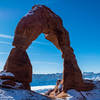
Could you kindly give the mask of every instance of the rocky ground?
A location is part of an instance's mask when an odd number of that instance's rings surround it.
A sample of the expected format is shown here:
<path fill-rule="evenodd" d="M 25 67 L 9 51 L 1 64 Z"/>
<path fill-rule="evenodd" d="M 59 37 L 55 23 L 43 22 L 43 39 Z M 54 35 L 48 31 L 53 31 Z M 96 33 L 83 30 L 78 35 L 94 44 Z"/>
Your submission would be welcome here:
<path fill-rule="evenodd" d="M 30 91 L 26 90 L 18 89 L 19 90 L 13 89 L 0 88 L 0 100 L 51 100 L 51 99 L 47 97 L 42 95 L 35 92 Z"/>
<path fill-rule="evenodd" d="M 68 91 L 67 90 L 68 97 L 62 99 L 60 98 L 55 99 L 49 98 L 48 97 L 41 94 L 39 94 L 35 92 L 27 90 L 19 89 L 14 89 L 0 88 L 0 100 L 100 100 L 100 81 L 93 81 L 93 82 L 95 85 L 96 86 L 93 90 L 84 92 L 85 91 L 80 91 L 80 92 L 73 89 L 72 89 Z M 38 88 L 41 89 L 41 88 L 42 87 Z M 50 89 L 49 86 L 48 88 Z M 47 90 L 47 87 L 46 88 Z"/>

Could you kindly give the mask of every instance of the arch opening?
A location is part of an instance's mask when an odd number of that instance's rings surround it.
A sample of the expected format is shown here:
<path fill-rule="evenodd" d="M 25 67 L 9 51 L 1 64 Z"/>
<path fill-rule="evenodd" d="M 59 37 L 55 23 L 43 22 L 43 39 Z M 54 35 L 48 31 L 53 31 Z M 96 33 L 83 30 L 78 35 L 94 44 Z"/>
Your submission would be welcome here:
<path fill-rule="evenodd" d="M 46 39 L 45 38 L 44 34 L 42 34 L 44 33 L 40 34 L 38 38 L 32 42 L 32 43 L 27 50 L 27 52 L 28 54 L 33 67 L 33 74 L 38 74 L 36 73 L 41 74 L 45 73 L 43 74 L 62 73 L 63 71 L 63 60 L 61 56 L 61 52 L 54 46 L 56 45 L 52 45 L 54 44 Z"/>
<path fill-rule="evenodd" d="M 40 35 L 36 41 L 33 41 L 33 42 L 28 49 L 27 52 L 29 56 L 32 66 L 33 72 L 33 76 L 31 84 L 31 86 L 37 86 L 52 85 L 56 85 L 56 81 L 60 79 L 61 81 L 62 77 L 62 74 L 61 74 L 63 71 L 63 63 L 61 55 L 61 52 L 49 41 L 45 39 L 43 35 L 42 36 Z M 31 54 L 34 53 L 36 54 Z"/>

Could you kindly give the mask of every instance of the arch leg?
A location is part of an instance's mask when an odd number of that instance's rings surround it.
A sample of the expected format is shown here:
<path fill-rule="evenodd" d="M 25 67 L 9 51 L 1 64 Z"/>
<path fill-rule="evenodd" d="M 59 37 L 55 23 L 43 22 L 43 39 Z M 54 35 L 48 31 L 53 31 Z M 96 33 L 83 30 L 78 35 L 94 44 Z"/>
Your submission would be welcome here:
<path fill-rule="evenodd" d="M 69 89 L 75 88 L 74 89 L 76 88 L 77 89 L 83 85 L 82 73 L 81 72 L 77 63 L 73 50 L 70 46 L 69 35 L 67 31 L 63 28 L 62 30 L 56 30 L 56 33 L 58 40 L 59 45 L 61 49 L 64 60 L 63 67 L 64 67 L 63 70 L 63 91 L 65 91 L 65 92 Z"/>
<path fill-rule="evenodd" d="M 20 87 L 15 87 L 17 88 L 30 89 L 30 85 L 29 84 L 32 80 L 32 66 L 26 51 L 22 49 L 18 48 L 13 48 L 11 51 L 9 56 L 4 67 L 4 72 L 6 72 L 4 73 L 10 73 L 9 72 L 13 74 L 13 76 L 9 76 L 10 75 L 8 74 L 8 76 L 3 76 L 1 78 L 3 77 L 6 82 L 6 85 L 5 83 L 2 85 L 6 86 L 7 86 L 7 85 L 8 80 L 12 82 L 13 82 L 13 84 L 9 84 L 8 82 L 9 86 L 11 86 L 13 88 L 16 84 L 16 82 L 18 82 L 22 84 Z"/>

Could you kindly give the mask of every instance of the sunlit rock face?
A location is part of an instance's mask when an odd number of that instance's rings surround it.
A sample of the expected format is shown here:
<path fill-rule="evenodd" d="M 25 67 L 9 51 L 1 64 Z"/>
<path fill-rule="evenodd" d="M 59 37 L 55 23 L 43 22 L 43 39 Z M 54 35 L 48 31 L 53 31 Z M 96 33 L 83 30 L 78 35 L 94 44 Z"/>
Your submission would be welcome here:
<path fill-rule="evenodd" d="M 76 60 L 73 50 L 70 46 L 69 34 L 67 30 L 64 27 L 61 18 L 52 11 L 47 7 L 43 5 L 36 5 L 32 7 L 32 8 L 19 22 L 16 28 L 15 33 L 14 39 L 13 42 L 13 46 L 16 47 L 12 49 L 10 54 L 4 67 L 4 70 L 6 70 L 6 72 L 10 72 L 14 74 L 15 76 L 14 82 L 15 81 L 21 82 L 26 89 L 29 89 L 29 84 L 32 80 L 32 67 L 30 61 L 26 52 L 26 50 L 32 42 L 33 41 L 42 33 L 46 34 L 45 35 L 45 38 L 50 41 L 62 52 L 62 56 L 64 60 L 63 71 L 63 77 L 62 81 L 63 81 L 62 85 L 63 89 L 62 88 L 63 92 L 65 92 L 69 89 L 75 89 L 80 90 L 84 88 L 84 83 L 82 77 L 82 75 Z"/>
<path fill-rule="evenodd" d="M 56 33 L 54 33 L 57 27 L 59 30 L 59 27 L 62 27 L 62 23 L 61 19 L 48 8 L 44 6 L 40 5 L 42 6 L 38 5 L 34 5 L 36 6 L 32 7 L 32 9 L 24 16 L 23 17 L 19 22 L 17 26 L 15 31 L 15 35 L 13 43 L 14 46 L 19 47 L 26 49 L 27 49 L 29 45 L 30 45 L 32 41 L 36 39 L 41 33 L 44 33 L 46 38 L 51 41 L 56 45 L 56 43 L 58 48 L 57 38 Z"/>

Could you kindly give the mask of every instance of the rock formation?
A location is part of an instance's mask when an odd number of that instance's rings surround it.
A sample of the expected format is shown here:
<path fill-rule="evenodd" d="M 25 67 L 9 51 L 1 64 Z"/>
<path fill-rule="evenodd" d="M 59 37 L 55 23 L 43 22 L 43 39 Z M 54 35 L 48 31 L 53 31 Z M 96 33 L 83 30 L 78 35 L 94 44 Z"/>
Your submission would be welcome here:
<path fill-rule="evenodd" d="M 8 84 L 13 83 L 14 85 L 16 81 L 17 82 L 22 83 L 23 87 L 22 85 L 21 88 L 26 89 L 30 89 L 29 83 L 32 81 L 32 66 L 29 59 L 27 54 L 26 51 L 20 48 L 13 48 L 11 51 L 6 63 L 4 67 L 4 71 L 6 72 L 2 72 L 1 79 L 4 79 L 5 80 L 5 84 L 3 83 L 4 85 L 10 83 Z M 8 75 L 3 74 L 6 73 L 9 72 L 11 73 L 10 76 Z M 12 74 L 14 75 L 11 75 Z"/>
<path fill-rule="evenodd" d="M 63 69 L 63 92 L 65 92 L 69 89 L 73 89 L 72 88 L 79 90 L 83 89 L 85 85 L 83 81 L 81 72 L 78 65 L 75 57 L 74 52 L 70 45 L 69 35 L 68 31 L 64 28 L 63 23 L 60 17 L 50 10 L 50 9 L 43 5 L 36 5 L 32 7 L 32 8 L 19 22 L 16 28 L 15 33 L 13 44 L 14 47 L 16 47 L 12 49 L 10 54 L 4 67 L 4 71 L 13 73 L 15 77 L 13 78 L 15 79 L 8 79 L 15 81 L 13 82 L 18 82 L 22 83 L 24 88 L 27 89 L 29 89 L 29 84 L 32 80 L 32 67 L 30 61 L 26 52 L 26 50 L 32 42 L 33 41 L 42 33 L 46 34 L 45 35 L 45 38 L 50 41 L 62 52 L 62 56 L 64 60 Z"/>

